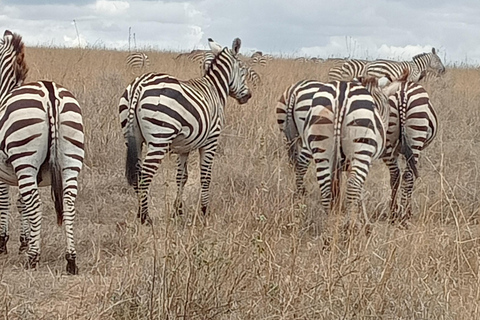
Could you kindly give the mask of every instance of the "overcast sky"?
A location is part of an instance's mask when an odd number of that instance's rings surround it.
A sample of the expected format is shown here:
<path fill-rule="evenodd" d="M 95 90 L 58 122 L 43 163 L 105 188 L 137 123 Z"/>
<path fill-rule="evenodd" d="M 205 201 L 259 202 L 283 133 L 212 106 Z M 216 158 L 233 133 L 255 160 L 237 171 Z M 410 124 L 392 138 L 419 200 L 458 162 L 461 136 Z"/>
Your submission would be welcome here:
<path fill-rule="evenodd" d="M 480 63 L 480 0 L 293 0 L 210 0 L 186 1 L 176 0 L 154 1 L 126 0 L 115 1 L 101 0 L 0 0 L 0 30 L 8 29 L 21 34 L 27 45 L 44 45 L 73 46 L 81 45 L 98 46 L 128 50 L 128 31 L 130 26 L 135 34 L 137 47 L 183 51 L 199 48 L 205 48 L 209 37 L 222 44 L 230 46 L 234 36 L 242 39 L 242 52 L 247 54 L 256 50 L 290 56 L 345 57 L 364 58 L 388 58 L 409 60 L 413 55 L 431 50 L 432 46 L 438 50 L 440 56 L 445 63 L 457 62 Z M 80 37 L 78 38 L 73 20 L 75 20 Z"/>

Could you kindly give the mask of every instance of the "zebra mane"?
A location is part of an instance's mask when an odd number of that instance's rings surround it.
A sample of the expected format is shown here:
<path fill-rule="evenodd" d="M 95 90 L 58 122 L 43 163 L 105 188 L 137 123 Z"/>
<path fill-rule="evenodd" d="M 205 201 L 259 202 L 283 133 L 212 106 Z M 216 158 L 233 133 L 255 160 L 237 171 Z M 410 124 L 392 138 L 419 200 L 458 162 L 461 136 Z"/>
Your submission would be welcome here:
<path fill-rule="evenodd" d="M 15 70 L 15 79 L 16 85 L 21 85 L 25 80 L 28 72 L 28 68 L 25 61 L 25 47 L 21 36 L 13 32 L 12 37 L 12 46 L 15 52 L 16 59 L 14 68 Z"/>
<path fill-rule="evenodd" d="M 216 54 L 215 54 L 211 51 L 206 51 L 209 53 L 204 56 L 205 62 L 204 60 L 205 70 L 205 74 L 206 74 L 211 71 L 212 68 L 214 64 L 217 64 L 218 58 L 219 56 L 227 50 L 230 50 L 226 47 L 224 47 L 221 51 Z"/>
<path fill-rule="evenodd" d="M 421 57 L 429 56 L 429 57 L 433 54 L 431 53 L 422 53 L 418 54 L 414 56 L 413 56 L 412 60 L 414 61 L 423 58 Z"/>
<path fill-rule="evenodd" d="M 397 81 L 402 82 L 406 82 L 408 79 L 410 75 L 410 72 L 408 68 L 405 68 L 401 76 L 397 80 Z"/>
<path fill-rule="evenodd" d="M 374 88 L 378 86 L 378 82 L 376 77 L 359 77 L 358 79 L 361 84 L 366 87 L 369 88 Z"/>

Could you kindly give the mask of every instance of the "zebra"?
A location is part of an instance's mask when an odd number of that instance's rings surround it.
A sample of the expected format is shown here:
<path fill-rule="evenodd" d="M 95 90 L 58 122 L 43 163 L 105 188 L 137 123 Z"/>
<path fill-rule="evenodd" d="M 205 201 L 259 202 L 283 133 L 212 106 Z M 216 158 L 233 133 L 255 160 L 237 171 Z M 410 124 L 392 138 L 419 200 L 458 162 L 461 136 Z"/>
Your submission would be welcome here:
<path fill-rule="evenodd" d="M 132 70 L 143 70 L 150 65 L 150 61 L 148 57 L 145 53 L 139 52 L 133 52 L 128 55 L 126 59 L 126 63 L 127 67 L 128 68 Z"/>
<path fill-rule="evenodd" d="M 438 75 L 445 73 L 445 68 L 440 58 L 437 54 L 435 48 L 432 48 L 432 52 L 428 53 L 422 53 L 417 55 L 412 58 L 412 61 L 402 61 L 400 62 L 388 60 L 376 60 L 367 64 L 365 74 L 368 77 L 375 77 L 380 78 L 384 76 L 388 76 L 393 80 L 401 78 L 405 70 L 408 70 L 409 74 L 408 81 L 418 82 L 422 75 L 422 72 L 429 70 L 434 72 Z"/>
<path fill-rule="evenodd" d="M 40 236 L 42 216 L 41 203 L 38 187 L 51 185 L 58 225 L 64 224 L 67 243 L 66 255 L 67 265 L 66 269 L 69 274 L 78 274 L 74 241 L 73 226 L 75 215 L 75 201 L 78 189 L 77 180 L 84 158 L 84 139 L 81 109 L 73 94 L 65 88 L 53 82 L 43 81 L 23 84 L 28 70 L 24 57 L 24 46 L 21 36 L 6 30 L 0 44 L 0 141 L 0 253 L 7 253 L 9 198 L 9 186 L 18 186 L 20 195 L 17 203 L 21 216 L 20 252 L 26 251 L 28 260 L 25 266 L 29 268 L 36 268 L 40 254 Z"/>
<path fill-rule="evenodd" d="M 209 191 L 212 163 L 217 148 L 219 135 L 224 122 L 224 106 L 229 95 L 236 99 L 239 104 L 246 104 L 251 97 L 251 92 L 246 83 L 246 70 L 237 57 L 242 42 L 237 37 L 233 42 L 232 49 L 223 48 L 211 39 L 209 39 L 210 48 L 215 55 L 203 77 L 186 81 L 181 81 L 169 75 L 149 73 L 135 79 L 126 89 L 120 100 L 119 107 L 120 118 L 123 134 L 127 145 L 126 176 L 128 183 L 134 186 L 139 202 L 138 215 L 143 223 L 152 223 L 148 211 L 149 191 L 153 177 L 166 153 L 170 151 L 178 154 L 176 179 L 177 185 L 177 196 L 174 203 L 177 214 L 183 214 L 182 192 L 188 177 L 187 168 L 187 160 L 190 152 L 198 149 L 200 154 L 201 180 L 201 210 L 206 215 L 209 202 Z M 140 160 L 143 143 L 148 147 L 144 161 Z"/>
<path fill-rule="evenodd" d="M 268 62 L 269 61 L 273 60 L 273 56 L 267 54 L 263 54 L 261 51 L 257 51 L 253 53 L 248 61 L 249 66 L 255 65 L 266 66 Z"/>
<path fill-rule="evenodd" d="M 328 80 L 331 81 L 338 80 L 349 81 L 360 78 L 364 75 L 368 61 L 367 60 L 353 59 L 346 59 L 340 63 L 330 68 L 328 75 Z"/>
<path fill-rule="evenodd" d="M 375 100 L 365 86 L 358 82 L 351 82 L 335 81 L 327 83 L 311 80 L 305 80 L 288 87 L 278 101 L 276 110 L 277 116 L 277 123 L 287 139 L 289 160 L 293 164 L 296 175 L 296 195 L 304 193 L 303 179 L 312 158 L 316 167 L 317 180 L 320 186 L 322 198 L 322 205 L 328 214 L 333 208 L 338 208 L 339 182 L 341 171 L 348 167 L 349 174 L 347 182 L 346 205 L 349 211 L 353 204 L 359 204 L 364 182 L 368 173 L 371 162 L 381 156 L 384 150 L 386 135 L 386 122 L 384 114 L 389 114 L 381 109 L 385 107 L 386 99 L 379 101 Z"/>
<path fill-rule="evenodd" d="M 438 123 L 437 117 L 429 98 L 427 91 L 420 84 L 409 81 L 404 81 L 409 77 L 406 77 L 388 89 L 389 101 L 390 112 L 387 133 L 387 140 L 385 152 L 382 158 L 388 168 L 390 173 L 391 195 L 391 201 L 390 210 L 392 223 L 398 219 L 403 226 L 411 215 L 411 199 L 414 182 L 419 175 L 417 167 L 419 156 L 422 150 L 426 148 L 432 142 L 436 135 Z M 401 191 L 401 197 L 400 208 L 397 204 L 397 195 L 400 184 L 400 170 L 398 164 L 398 158 L 401 153 L 406 158 L 406 167 L 402 176 Z"/>

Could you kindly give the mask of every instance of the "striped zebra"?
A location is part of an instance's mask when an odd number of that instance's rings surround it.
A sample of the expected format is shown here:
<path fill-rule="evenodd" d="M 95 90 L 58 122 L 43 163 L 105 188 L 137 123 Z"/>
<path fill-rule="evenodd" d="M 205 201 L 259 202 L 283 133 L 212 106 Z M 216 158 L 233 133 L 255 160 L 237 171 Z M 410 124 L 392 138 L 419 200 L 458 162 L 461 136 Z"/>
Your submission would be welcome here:
<path fill-rule="evenodd" d="M 135 53 L 131 53 L 127 56 L 126 61 L 127 68 L 131 69 L 133 71 L 138 71 L 138 70 L 142 71 L 146 69 L 150 64 L 150 61 L 148 57 L 145 53 L 139 52 L 133 52 Z"/>
<path fill-rule="evenodd" d="M 138 78 L 128 86 L 120 100 L 119 108 L 121 124 L 127 147 L 126 172 L 127 181 L 136 191 L 139 203 L 138 213 L 142 223 L 152 223 L 148 213 L 149 190 L 152 180 L 165 154 L 170 151 L 178 154 L 176 182 L 178 188 L 175 203 L 176 213 L 183 213 L 182 192 L 188 176 L 187 169 L 187 160 L 190 152 L 198 148 L 200 156 L 201 178 L 201 210 L 205 215 L 209 202 L 209 191 L 212 163 L 217 148 L 219 135 L 224 122 L 224 107 L 229 94 L 241 104 L 245 104 L 251 97 L 251 93 L 246 84 L 246 70 L 237 58 L 241 43 L 238 38 L 233 41 L 232 49 L 223 48 L 209 38 L 209 45 L 215 56 L 203 77 L 186 81 L 179 80 L 169 75 L 148 73 Z M 148 147 L 144 160 L 140 160 L 143 143 Z"/>
<path fill-rule="evenodd" d="M 372 161 L 380 157 L 383 152 L 385 144 L 385 125 L 381 115 L 389 113 L 380 110 L 385 107 L 386 99 L 377 103 L 367 89 L 359 82 L 343 82 L 335 81 L 326 83 L 310 80 L 303 80 L 287 88 L 277 103 L 277 123 L 287 139 L 289 158 L 294 165 L 296 176 L 296 194 L 304 193 L 303 179 L 312 158 L 315 164 L 317 179 L 320 186 L 323 206 L 327 213 L 339 205 L 338 201 L 341 171 L 348 168 L 348 175 L 346 197 L 347 210 L 351 208 L 353 204 L 359 204 L 362 189 Z"/>
<path fill-rule="evenodd" d="M 415 179 L 419 176 L 417 166 L 420 153 L 423 149 L 429 145 L 436 136 L 438 123 L 436 114 L 430 101 L 428 93 L 420 84 L 408 81 L 402 81 L 396 83 L 393 87 L 389 88 L 390 93 L 386 92 L 389 97 L 390 112 L 386 148 L 382 159 L 389 168 L 391 189 L 392 189 L 390 210 L 392 222 L 398 220 L 404 225 L 411 215 L 411 197 Z M 404 156 L 406 160 L 406 167 L 402 176 L 401 189 L 401 195 L 400 208 L 397 204 L 397 195 L 400 184 L 400 170 L 398 164 L 398 158 L 400 154 Z"/>
<path fill-rule="evenodd" d="M 422 72 L 429 70 L 434 72 L 438 75 L 445 73 L 445 68 L 440 58 L 436 53 L 435 48 L 432 48 L 432 52 L 428 53 L 422 53 L 417 55 L 412 58 L 412 61 L 402 61 L 400 62 L 388 60 L 376 60 L 371 62 L 366 66 L 365 75 L 368 77 L 375 77 L 380 78 L 385 76 L 389 76 L 393 80 L 401 78 L 405 70 L 408 70 L 409 74 L 408 81 L 418 82 L 422 75 Z"/>
<path fill-rule="evenodd" d="M 0 181 L 0 253 L 7 253 L 9 202 L 9 186 L 18 186 L 20 196 L 17 203 L 22 219 L 20 241 L 20 251 L 26 251 L 28 259 L 26 267 L 35 268 L 38 262 L 40 253 L 40 236 L 42 216 L 41 203 L 38 187 L 51 185 L 58 225 L 64 224 L 67 243 L 66 256 L 68 273 L 77 275 L 76 252 L 74 243 L 73 226 L 75 215 L 75 201 L 78 189 L 77 178 L 82 167 L 84 155 L 84 137 L 81 110 L 78 103 L 71 92 L 59 85 L 49 81 L 42 81 L 23 84 L 27 71 L 24 55 L 24 45 L 20 36 L 7 30 L 0 42 Z"/>
<path fill-rule="evenodd" d="M 351 81 L 359 78 L 363 76 L 365 72 L 368 61 L 367 60 L 353 59 L 347 59 L 330 68 L 328 75 L 328 80 L 331 81 L 337 80 L 340 81 Z"/>
<path fill-rule="evenodd" d="M 248 61 L 248 65 L 251 66 L 255 65 L 266 66 L 268 62 L 269 61 L 273 60 L 273 56 L 266 54 L 265 56 L 261 51 L 257 51 L 253 53 Z"/>

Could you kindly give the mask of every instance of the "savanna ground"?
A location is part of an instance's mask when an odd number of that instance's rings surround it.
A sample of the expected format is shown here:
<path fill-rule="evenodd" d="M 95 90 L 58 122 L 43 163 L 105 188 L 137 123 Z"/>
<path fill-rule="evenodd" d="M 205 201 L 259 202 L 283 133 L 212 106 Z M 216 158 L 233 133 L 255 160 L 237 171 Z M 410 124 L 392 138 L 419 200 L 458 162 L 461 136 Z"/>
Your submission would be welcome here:
<path fill-rule="evenodd" d="M 199 195 L 198 156 L 193 153 L 189 163 L 190 177 L 184 194 L 187 210 L 183 217 L 174 217 L 172 207 L 176 190 L 174 155 L 165 160 L 154 182 L 151 205 L 152 227 L 141 225 L 136 217 L 136 197 L 123 176 L 125 149 L 118 118 L 118 99 L 134 76 L 124 68 L 125 52 L 74 49 L 28 48 L 29 80 L 51 79 L 71 89 L 83 107 L 86 141 L 86 161 L 81 175 L 75 228 L 80 275 L 65 275 L 65 241 L 63 230 L 57 227 L 48 188 L 43 190 L 44 210 L 42 253 L 38 271 L 24 270 L 22 264 L 25 258 L 18 254 L 19 216 L 14 208 L 8 255 L 0 257 L 0 312 L 5 319 L 358 319 L 480 319 L 480 235 L 478 202 L 480 194 L 480 70 L 448 68 L 443 83 L 427 86 L 439 117 L 440 127 L 436 140 L 422 155 L 414 196 L 414 215 L 407 231 L 379 219 L 374 221 L 371 235 L 360 234 L 346 239 L 338 230 L 344 218 L 340 215 L 326 218 L 319 201 L 319 193 L 312 169 L 307 176 L 307 196 L 301 201 L 293 201 L 294 181 L 293 170 L 288 164 L 282 138 L 276 125 L 275 103 L 285 88 L 296 81 L 307 78 L 326 80 L 329 65 L 301 63 L 278 59 L 263 68 L 257 67 L 263 81 L 248 104 L 240 106 L 230 99 L 226 108 L 226 123 L 213 171 L 210 214 L 206 219 L 198 213 Z M 367 212 L 374 218 L 387 212 L 389 197 L 388 172 L 382 162 L 377 161 L 372 167 L 365 189 L 364 201 Z M 175 62 L 173 53 L 150 52 L 151 70 L 170 73 L 184 79 L 197 76 L 200 69 L 188 62 Z"/>

